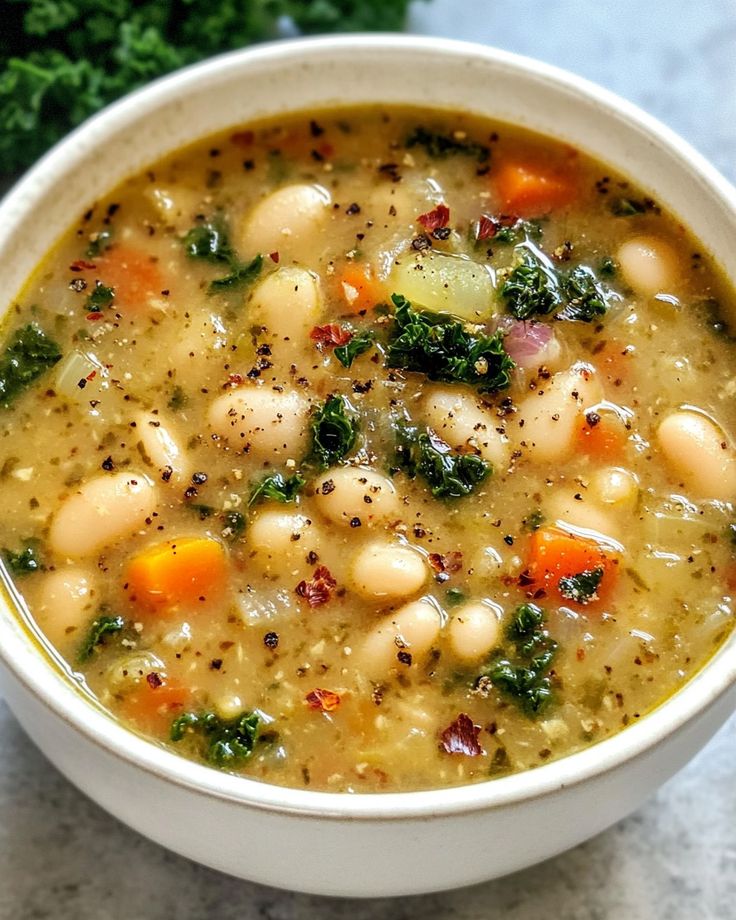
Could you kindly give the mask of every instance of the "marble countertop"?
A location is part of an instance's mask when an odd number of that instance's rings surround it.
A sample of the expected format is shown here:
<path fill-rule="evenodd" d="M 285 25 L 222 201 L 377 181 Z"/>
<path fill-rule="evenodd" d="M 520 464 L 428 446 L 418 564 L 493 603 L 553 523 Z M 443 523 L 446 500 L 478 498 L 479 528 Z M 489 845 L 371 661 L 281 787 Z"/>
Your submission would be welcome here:
<path fill-rule="evenodd" d="M 274 920 L 416 920 L 429 916 L 438 920 L 531 920 L 540 916 L 576 920 L 723 920 L 736 916 L 736 718 L 732 719 L 693 762 L 635 814 L 593 840 L 542 865 L 504 879 L 460 891 L 414 898 L 365 902 L 325 899 L 276 891 L 226 877 L 168 853 L 116 822 L 69 785 L 32 745 L 0 701 L 0 920 Z M 708 156 L 732 180 L 736 180 L 736 6 L 732 0 L 648 0 L 619 0 L 609 5 L 582 0 L 437 0 L 412 9 L 412 31 L 482 41 L 558 64 L 603 84 L 656 114 Z"/>

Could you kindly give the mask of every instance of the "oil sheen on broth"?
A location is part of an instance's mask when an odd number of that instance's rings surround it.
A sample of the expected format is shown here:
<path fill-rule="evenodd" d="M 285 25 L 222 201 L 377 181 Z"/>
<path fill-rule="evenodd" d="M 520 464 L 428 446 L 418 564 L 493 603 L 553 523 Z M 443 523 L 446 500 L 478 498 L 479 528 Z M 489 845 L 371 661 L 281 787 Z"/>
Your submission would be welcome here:
<path fill-rule="evenodd" d="M 724 320 L 734 296 L 686 230 L 636 187 L 576 150 L 504 125 L 424 109 L 336 110 L 240 128 L 186 149 L 127 182 L 89 209 L 43 262 L 11 309 L 0 373 L 2 425 L 0 546 L 32 620 L 75 675 L 124 724 L 186 756 L 277 784 L 340 792 L 410 790 L 473 782 L 538 766 L 622 731 L 678 689 L 712 654 L 733 626 L 733 502 L 735 491 L 733 343 Z"/>

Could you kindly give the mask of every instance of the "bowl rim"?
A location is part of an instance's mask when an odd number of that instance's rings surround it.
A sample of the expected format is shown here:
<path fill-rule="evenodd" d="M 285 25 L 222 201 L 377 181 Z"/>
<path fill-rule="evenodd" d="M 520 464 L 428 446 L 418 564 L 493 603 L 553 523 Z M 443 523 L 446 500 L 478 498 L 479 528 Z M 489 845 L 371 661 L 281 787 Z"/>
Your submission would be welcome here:
<path fill-rule="evenodd" d="M 0 632 L 0 662 L 32 696 L 89 742 L 129 765 L 199 795 L 224 800 L 246 807 L 321 819 L 375 821 L 415 819 L 490 810 L 552 795 L 567 787 L 585 783 L 647 753 L 709 708 L 736 683 L 736 638 L 734 634 L 680 690 L 636 723 L 583 750 L 534 769 L 491 780 L 456 787 L 393 793 L 331 793 L 286 787 L 221 772 L 189 760 L 135 734 L 91 702 L 38 650 L 19 624 L 1 620 L 16 617 L 4 599 L 0 606 Z M 0 201 L 0 226 L 22 215 L 34 198 L 44 194 L 79 155 L 86 137 L 129 121 L 207 78 L 269 62 L 294 62 L 335 52 L 366 51 L 401 54 L 431 51 L 440 66 L 443 59 L 476 58 L 553 84 L 570 95 L 596 104 L 606 117 L 621 119 L 664 148 L 711 190 L 730 214 L 736 213 L 736 190 L 702 155 L 670 129 L 633 104 L 585 79 L 537 60 L 484 45 L 441 38 L 380 33 L 283 40 L 223 54 L 167 75 L 122 98 L 78 127 L 41 158 Z"/>

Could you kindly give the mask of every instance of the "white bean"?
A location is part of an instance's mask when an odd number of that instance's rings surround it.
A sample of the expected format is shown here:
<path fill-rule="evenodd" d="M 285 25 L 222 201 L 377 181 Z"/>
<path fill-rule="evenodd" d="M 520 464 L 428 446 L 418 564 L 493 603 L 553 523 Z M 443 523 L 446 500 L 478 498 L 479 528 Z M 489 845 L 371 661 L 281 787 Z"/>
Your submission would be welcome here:
<path fill-rule="evenodd" d="M 624 279 L 635 290 L 645 295 L 653 295 L 660 292 L 671 290 L 678 277 L 677 255 L 668 243 L 656 237 L 648 236 L 640 236 L 629 239 L 619 247 L 617 257 Z"/>
<path fill-rule="evenodd" d="M 248 556 L 259 568 L 268 573 L 301 573 L 309 566 L 307 559 L 310 553 L 320 554 L 323 535 L 310 518 L 296 511 L 272 510 L 266 508 L 259 513 L 251 523 L 247 531 L 247 540 Z"/>
<path fill-rule="evenodd" d="M 145 459 L 160 472 L 168 468 L 172 472 L 171 479 L 180 482 L 189 478 L 190 470 L 185 455 L 172 433 L 173 428 L 171 422 L 163 423 L 159 414 L 143 413 L 136 415 L 136 429 Z"/>
<path fill-rule="evenodd" d="M 248 211 L 240 232 L 239 245 L 242 254 L 249 257 L 259 253 L 279 252 L 282 259 L 294 259 L 301 262 L 313 252 L 315 236 L 321 230 L 328 213 L 328 207 L 331 201 L 330 193 L 320 185 L 294 184 L 282 188 L 272 193 Z"/>
<path fill-rule="evenodd" d="M 498 420 L 493 412 L 480 406 L 475 398 L 458 390 L 435 388 L 423 398 L 421 406 L 425 419 L 438 435 L 453 448 L 475 448 L 484 459 L 490 461 L 500 473 L 507 469 L 509 456 L 508 438 L 498 431 Z"/>
<path fill-rule="evenodd" d="M 448 632 L 451 649 L 458 658 L 467 661 L 475 661 L 487 655 L 498 643 L 500 632 L 499 614 L 490 605 L 479 602 L 473 602 L 465 605 L 454 612 L 448 626 Z"/>
<path fill-rule="evenodd" d="M 165 665 L 162 659 L 150 651 L 137 651 L 117 660 L 108 670 L 106 676 L 106 689 L 113 694 L 132 690 L 143 682 L 149 673 L 154 671 L 161 676 L 165 676 Z"/>
<path fill-rule="evenodd" d="M 77 644 L 81 642 L 84 631 L 94 617 L 96 606 L 94 583 L 90 575 L 83 569 L 76 567 L 64 567 L 44 574 L 38 601 L 33 608 L 35 617 L 44 634 L 55 647 L 64 653 L 69 647 L 70 643 Z"/>
<path fill-rule="evenodd" d="M 518 424 L 516 430 L 519 443 L 528 458 L 539 463 L 559 462 L 570 456 L 575 448 L 576 434 L 586 408 L 598 403 L 602 397 L 601 387 L 593 369 L 587 364 L 578 363 L 568 370 L 554 375 L 549 381 L 540 383 L 536 391 L 519 402 L 515 417 Z"/>
<path fill-rule="evenodd" d="M 90 555 L 119 538 L 130 535 L 145 525 L 145 520 L 156 508 L 156 488 L 145 475 L 130 472 L 99 476 L 84 483 L 71 495 L 65 499 L 52 521 L 49 534 L 49 545 L 54 553 L 71 558 Z"/>
<path fill-rule="evenodd" d="M 416 550 L 404 545 L 379 541 L 369 543 L 361 548 L 353 559 L 351 567 L 351 579 L 354 590 L 363 597 L 370 600 L 392 600 L 411 596 L 421 589 L 427 579 L 427 568 L 421 556 Z"/>
<path fill-rule="evenodd" d="M 355 526 L 376 524 L 400 516 L 401 503 L 392 480 L 368 468 L 362 467 L 336 467 L 327 471 L 312 484 L 316 506 L 322 515 L 332 522 Z"/>
<path fill-rule="evenodd" d="M 595 500 L 616 510 L 630 511 L 635 507 L 639 493 L 638 479 L 634 474 L 625 469 L 617 467 L 605 467 L 595 471 L 590 480 L 588 494 Z"/>
<path fill-rule="evenodd" d="M 556 491 L 545 504 L 546 517 L 583 530 L 592 531 L 602 536 L 617 540 L 620 536 L 620 526 L 610 513 L 602 508 L 595 500 L 591 500 L 588 490 L 580 490 L 575 492 L 569 491 Z M 581 496 L 575 499 L 575 495 Z"/>
<path fill-rule="evenodd" d="M 419 663 L 424 659 L 438 638 L 442 623 L 440 610 L 428 599 L 421 599 L 406 604 L 393 614 L 386 617 L 375 627 L 367 637 L 361 649 L 360 658 L 369 676 L 378 678 L 382 676 L 392 669 L 401 671 Z"/>
<path fill-rule="evenodd" d="M 211 404 L 208 415 L 209 426 L 232 447 L 254 457 L 273 461 L 290 458 L 299 459 L 306 449 L 307 433 L 306 415 L 309 407 L 306 399 L 295 391 L 278 391 L 265 386 L 249 385 L 229 392 L 219 397 Z"/>
<path fill-rule="evenodd" d="M 303 348 L 303 333 L 314 325 L 321 309 L 321 298 L 318 278 L 313 273 L 297 267 L 283 267 L 266 277 L 252 292 L 247 309 L 248 324 L 262 326 L 269 336 L 278 341 L 291 341 Z"/>
<path fill-rule="evenodd" d="M 673 412 L 662 421 L 657 431 L 657 439 L 666 460 L 672 471 L 681 479 L 684 486 L 697 497 L 732 502 L 736 497 L 736 459 L 733 448 L 723 431 L 711 420 L 697 412 L 683 410 Z"/>

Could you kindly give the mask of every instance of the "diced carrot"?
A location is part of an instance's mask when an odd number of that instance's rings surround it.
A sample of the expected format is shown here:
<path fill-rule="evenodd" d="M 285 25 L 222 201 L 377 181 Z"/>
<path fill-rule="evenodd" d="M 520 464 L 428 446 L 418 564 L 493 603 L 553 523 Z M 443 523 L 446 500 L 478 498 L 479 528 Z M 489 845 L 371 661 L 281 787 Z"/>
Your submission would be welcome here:
<path fill-rule="evenodd" d="M 115 293 L 114 308 L 133 311 L 145 308 L 148 301 L 153 297 L 161 298 L 161 292 L 165 287 L 159 267 L 145 251 L 127 245 L 115 245 L 95 259 L 96 275 L 104 284 L 113 288 Z"/>
<path fill-rule="evenodd" d="M 344 308 L 340 310 L 341 315 L 366 313 L 385 300 L 387 295 L 384 285 L 375 276 L 369 266 L 352 263 L 344 268 L 337 278 L 337 292 Z"/>
<path fill-rule="evenodd" d="M 602 416 L 591 411 L 585 417 L 585 421 L 579 432 L 578 446 L 581 450 L 591 456 L 602 461 L 610 462 L 620 459 L 625 449 L 627 439 L 626 430 L 622 421 L 616 416 L 608 414 Z"/>
<path fill-rule="evenodd" d="M 196 608 L 221 596 L 228 575 L 228 564 L 225 550 L 219 542 L 210 538 L 191 537 L 155 545 L 130 561 L 126 572 L 127 588 L 131 599 L 144 610 L 161 613 L 180 607 Z"/>
<path fill-rule="evenodd" d="M 190 690 L 176 683 L 165 680 L 159 685 L 153 682 L 142 681 L 139 686 L 125 697 L 120 706 L 120 714 L 126 720 L 131 722 L 142 731 L 158 734 L 167 729 L 173 720 L 185 710 L 190 702 L 191 694 Z"/>
<path fill-rule="evenodd" d="M 616 580 L 618 563 L 618 557 L 615 551 L 602 546 L 594 540 L 571 534 L 555 526 L 539 528 L 531 535 L 525 575 L 531 580 L 533 585 L 558 594 L 566 604 L 573 603 L 559 592 L 559 583 L 561 578 L 567 578 L 602 567 L 603 574 L 596 593 L 599 599 L 604 599 L 610 592 Z"/>
<path fill-rule="evenodd" d="M 505 212 L 527 218 L 539 217 L 570 204 L 576 196 L 576 189 L 571 177 L 559 171 L 531 164 L 508 162 L 500 165 L 492 174 L 494 178 L 494 185 L 500 206 Z"/>

